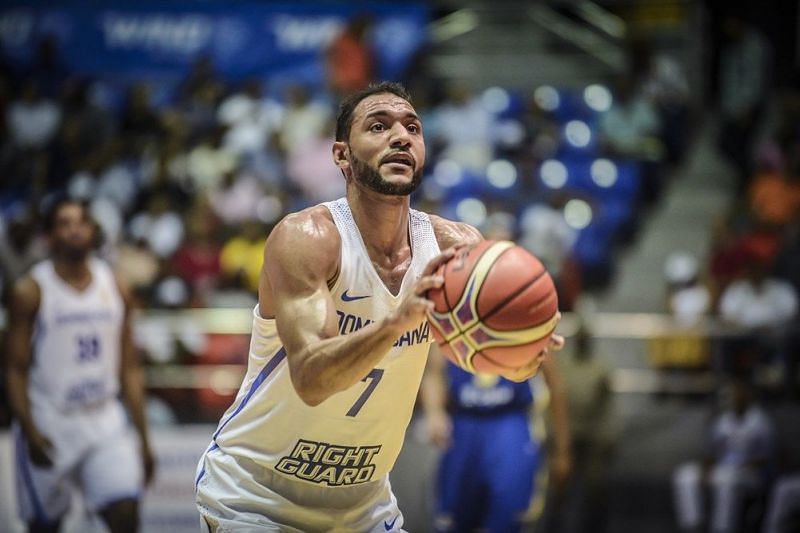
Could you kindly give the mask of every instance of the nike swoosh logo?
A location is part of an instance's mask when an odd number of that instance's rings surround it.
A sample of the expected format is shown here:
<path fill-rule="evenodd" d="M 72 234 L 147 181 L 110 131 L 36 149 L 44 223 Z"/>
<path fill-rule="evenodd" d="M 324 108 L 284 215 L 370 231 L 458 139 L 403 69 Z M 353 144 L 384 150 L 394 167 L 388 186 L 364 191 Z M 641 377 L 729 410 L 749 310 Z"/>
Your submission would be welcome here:
<path fill-rule="evenodd" d="M 347 302 L 351 302 L 371 297 L 369 296 L 371 295 L 356 296 L 352 296 L 348 295 L 348 290 L 345 290 L 345 291 L 341 296 L 342 301 Z"/>
<path fill-rule="evenodd" d="M 385 531 L 391 531 L 393 528 L 396 522 L 399 515 L 394 517 L 394 519 L 390 522 L 384 521 L 384 527 Z"/>

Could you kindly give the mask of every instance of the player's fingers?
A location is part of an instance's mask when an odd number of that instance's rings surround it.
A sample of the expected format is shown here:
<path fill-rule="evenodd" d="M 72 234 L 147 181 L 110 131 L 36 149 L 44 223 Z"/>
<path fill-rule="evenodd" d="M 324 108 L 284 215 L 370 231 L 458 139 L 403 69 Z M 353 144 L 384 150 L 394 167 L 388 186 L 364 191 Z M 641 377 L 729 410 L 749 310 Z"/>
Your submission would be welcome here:
<path fill-rule="evenodd" d="M 563 336 L 553 333 L 550 338 L 550 341 L 547 349 L 555 351 L 559 351 L 563 348 L 565 344 L 565 340 Z"/>
<path fill-rule="evenodd" d="M 455 254 L 456 250 L 453 246 L 443 251 L 432 259 L 430 261 L 426 266 L 423 272 L 423 276 L 427 276 L 433 274 L 443 264 L 450 260 Z"/>
<path fill-rule="evenodd" d="M 445 279 L 441 276 L 434 276 L 430 275 L 422 277 L 418 280 L 414 291 L 417 296 L 424 296 L 428 290 L 441 287 Z"/>

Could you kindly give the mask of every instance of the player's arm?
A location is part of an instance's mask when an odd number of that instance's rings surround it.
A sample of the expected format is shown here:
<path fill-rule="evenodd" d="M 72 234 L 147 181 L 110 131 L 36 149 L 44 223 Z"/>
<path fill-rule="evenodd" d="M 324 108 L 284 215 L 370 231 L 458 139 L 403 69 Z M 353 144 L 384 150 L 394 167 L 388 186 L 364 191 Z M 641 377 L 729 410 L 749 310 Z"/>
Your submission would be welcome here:
<path fill-rule="evenodd" d="M 423 411 L 428 434 L 433 444 L 441 448 L 447 448 L 451 442 L 452 424 L 447 409 L 448 386 L 446 376 L 446 360 L 434 343 L 428 357 L 420 391 L 420 401 Z"/>
<path fill-rule="evenodd" d="M 572 468 L 571 437 L 567 396 L 563 380 L 556 361 L 549 357 L 542 363 L 542 372 L 550 393 L 549 409 L 552 421 L 553 447 L 553 457 L 551 463 L 551 468 L 556 486 L 563 485 L 570 473 Z"/>
<path fill-rule="evenodd" d="M 38 284 L 31 277 L 25 277 L 17 282 L 12 289 L 8 329 L 6 340 L 8 357 L 7 386 L 11 410 L 18 421 L 27 441 L 32 461 L 41 466 L 51 466 L 52 443 L 39 430 L 33 420 L 28 392 L 29 373 L 32 363 L 32 338 L 36 316 L 39 308 L 41 296 Z"/>
<path fill-rule="evenodd" d="M 145 406 L 144 378 L 137 351 L 133 341 L 132 324 L 133 305 L 130 292 L 126 284 L 118 278 L 117 284 L 125 305 L 124 316 L 120 340 L 121 347 L 120 381 L 122 398 L 128 410 L 129 415 L 139 437 L 146 484 L 152 479 L 155 463 L 152 451 L 146 419 Z"/>
<path fill-rule="evenodd" d="M 432 303 L 423 296 L 428 289 L 441 286 L 441 280 L 431 274 L 439 263 L 431 263 L 397 310 L 359 330 L 345 336 L 338 336 L 338 320 L 328 284 L 338 270 L 340 250 L 340 238 L 333 221 L 320 210 L 309 210 L 289 216 L 276 226 L 266 244 L 260 292 L 260 309 L 263 316 L 275 316 L 279 334 L 285 348 L 293 386 L 302 400 L 312 406 L 319 404 L 332 395 L 348 388 L 363 379 L 381 360 L 403 332 L 418 326 Z M 443 253 L 441 261 L 451 256 Z"/>

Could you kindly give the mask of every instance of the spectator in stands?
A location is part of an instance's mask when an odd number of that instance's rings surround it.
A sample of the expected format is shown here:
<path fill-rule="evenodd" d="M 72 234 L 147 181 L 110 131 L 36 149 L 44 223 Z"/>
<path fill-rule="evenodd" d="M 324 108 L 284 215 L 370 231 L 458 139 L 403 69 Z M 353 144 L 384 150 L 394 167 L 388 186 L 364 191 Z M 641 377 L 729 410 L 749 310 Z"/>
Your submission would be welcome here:
<path fill-rule="evenodd" d="M 641 54 L 641 71 L 637 77 L 640 81 L 644 96 L 652 102 L 662 124 L 660 136 L 666 151 L 667 159 L 670 163 L 676 163 L 681 160 L 688 145 L 689 135 L 688 125 L 690 89 L 684 66 L 676 57 L 663 51 L 654 51 L 648 39 L 637 39 L 631 46 Z"/>
<path fill-rule="evenodd" d="M 463 167 L 478 172 L 484 172 L 493 155 L 492 132 L 493 116 L 464 84 L 453 83 L 447 89 L 445 99 L 436 109 L 436 127 L 431 140 L 443 144 L 441 157 L 452 160 Z"/>
<path fill-rule="evenodd" d="M 662 171 L 661 165 L 666 155 L 665 148 L 661 140 L 662 126 L 660 118 L 652 102 L 644 95 L 631 76 L 622 76 L 617 82 L 614 92 L 614 100 L 610 108 L 600 116 L 599 126 L 601 143 L 604 151 L 609 157 L 633 160 L 639 164 L 641 176 L 640 196 L 645 203 L 652 203 L 658 199 L 662 186 Z"/>
<path fill-rule="evenodd" d="M 217 111 L 217 119 L 220 124 L 228 128 L 223 143 L 225 148 L 235 153 L 243 156 L 252 154 L 263 149 L 269 139 L 281 124 L 283 112 L 283 106 L 276 101 L 264 95 L 261 82 L 257 79 L 252 79 L 245 82 L 240 91 L 233 94 L 222 101 Z"/>
<path fill-rule="evenodd" d="M 285 185 L 285 155 L 281 152 L 280 145 L 280 136 L 278 132 L 275 132 L 265 139 L 265 143 L 259 150 L 244 155 L 241 160 L 242 171 L 252 175 L 269 188 L 283 188 Z"/>
<path fill-rule="evenodd" d="M 649 162 L 657 162 L 663 160 L 664 152 L 659 139 L 661 123 L 653 104 L 638 89 L 630 76 L 621 76 L 615 88 L 613 105 L 601 115 L 599 124 L 601 138 L 607 152 L 614 156 Z"/>
<path fill-rule="evenodd" d="M 288 155 L 286 159 L 286 173 L 289 181 L 301 191 L 307 204 L 313 204 L 334 199 L 342 196 L 345 191 L 345 181 L 339 169 L 332 162 L 330 156 L 330 147 L 333 140 L 334 125 L 330 123 L 327 127 L 301 145 L 296 146 Z"/>
<path fill-rule="evenodd" d="M 546 202 L 536 203 L 526 208 L 521 217 L 520 224 L 521 233 L 519 243 L 541 260 L 548 271 L 556 281 L 560 280 L 563 265 L 571 250 L 577 238 L 577 231 L 566 222 L 563 212 L 563 208 L 568 198 L 561 195 L 551 195 Z"/>
<path fill-rule="evenodd" d="M 787 155 L 787 164 L 785 169 L 777 165 L 764 165 L 755 175 L 748 191 L 748 200 L 750 209 L 758 222 L 775 228 L 779 228 L 800 217 L 800 146 L 791 146 Z"/>
<path fill-rule="evenodd" d="M 678 323 L 684 325 L 693 325 L 710 312 L 712 308 L 711 293 L 704 283 L 700 281 L 698 262 L 694 255 L 687 252 L 674 252 L 667 257 L 664 270 L 667 286 L 667 306 L 668 310 Z"/>
<path fill-rule="evenodd" d="M 121 112 L 120 125 L 120 132 L 138 147 L 142 147 L 157 138 L 162 132 L 162 120 L 159 114 L 152 105 L 150 87 L 144 83 L 134 83 L 128 89 L 126 98 Z"/>
<path fill-rule="evenodd" d="M 188 164 L 188 156 L 181 151 L 183 147 L 178 144 L 173 144 L 175 140 L 171 136 L 164 146 L 158 146 L 148 152 L 142 165 L 143 176 L 142 185 L 134 206 L 134 211 L 138 212 L 146 209 L 152 198 L 158 196 L 165 196 L 171 206 L 181 209 L 191 205 L 192 198 L 199 192 L 195 187 L 190 178 Z"/>
<path fill-rule="evenodd" d="M 215 221 L 210 209 L 200 204 L 186 215 L 187 237 L 172 257 L 172 267 L 175 274 L 187 282 L 192 294 L 192 301 L 198 306 L 202 306 L 207 299 L 207 294 L 216 287 L 220 273 L 220 247 L 217 243 L 215 232 Z"/>
<path fill-rule="evenodd" d="M 701 464 L 695 462 L 683 464 L 674 473 L 673 484 L 678 523 L 682 531 L 700 531 L 707 521 L 715 533 L 734 532 L 744 525 L 743 520 L 748 504 L 757 498 L 763 496 L 769 481 L 774 452 L 774 430 L 772 421 L 765 411 L 755 402 L 753 388 L 743 377 L 737 377 L 723 387 L 721 396 L 722 410 L 712 423 L 706 457 Z M 709 491 L 711 496 L 710 506 L 704 504 Z M 710 517 L 705 517 L 708 508 Z"/>
<path fill-rule="evenodd" d="M 142 182 L 142 173 L 141 162 L 134 151 L 132 144 L 120 138 L 107 140 L 98 156 L 100 160 L 98 164 L 99 168 L 96 178 L 95 198 L 108 198 L 124 213 L 130 213 Z"/>
<path fill-rule="evenodd" d="M 62 112 L 57 102 L 43 96 L 37 81 L 33 79 L 28 79 L 23 84 L 19 97 L 10 103 L 5 119 L 9 134 L 14 146 L 21 150 L 34 150 L 46 148 L 55 136 L 61 123 Z"/>
<path fill-rule="evenodd" d="M 35 81 L 47 98 L 57 98 L 62 90 L 62 85 L 68 78 L 70 74 L 59 53 L 59 43 L 57 38 L 53 33 L 42 36 L 37 42 L 33 60 L 29 68 L 23 70 L 23 76 Z"/>
<path fill-rule="evenodd" d="M 750 261 L 745 275 L 731 283 L 722 294 L 719 306 L 720 316 L 731 323 L 744 328 L 762 330 L 780 327 L 796 317 L 798 310 L 798 300 L 794 288 L 789 282 L 770 276 L 769 265 L 754 256 Z"/>
<path fill-rule="evenodd" d="M 215 190 L 210 192 L 209 199 L 214 214 L 228 226 L 235 226 L 249 219 L 257 218 L 259 209 L 266 195 L 264 185 L 252 173 L 231 171 L 226 173 L 219 187 Z"/>
<path fill-rule="evenodd" d="M 287 104 L 280 130 L 280 147 L 285 154 L 289 154 L 294 150 L 302 148 L 307 143 L 312 141 L 322 135 L 332 116 L 330 108 L 322 103 L 312 100 L 308 88 L 302 85 L 292 85 L 287 92 Z"/>
<path fill-rule="evenodd" d="M 722 319 L 742 329 L 740 334 L 730 339 L 724 344 L 721 365 L 723 370 L 735 370 L 754 369 L 766 371 L 772 386 L 787 385 L 787 370 L 792 367 L 793 354 L 788 353 L 791 329 L 788 325 L 798 314 L 798 298 L 793 286 L 788 282 L 770 275 L 770 264 L 756 257 L 751 257 L 744 275 L 730 284 L 720 296 L 719 312 Z"/>
<path fill-rule="evenodd" d="M 157 194 L 149 199 L 146 211 L 139 213 L 132 218 L 129 224 L 129 232 L 135 240 L 143 239 L 147 242 L 150 249 L 160 258 L 165 259 L 170 257 L 175 252 L 182 241 L 184 234 L 184 227 L 181 217 L 172 207 L 167 196 L 163 194 Z"/>
<path fill-rule="evenodd" d="M 226 175 L 236 171 L 238 164 L 238 158 L 236 154 L 223 146 L 224 132 L 224 127 L 216 127 L 208 133 L 198 145 L 188 153 L 187 167 L 188 173 L 195 190 L 205 194 L 219 189 Z"/>
<path fill-rule="evenodd" d="M 229 279 L 238 279 L 253 293 L 258 292 L 259 280 L 263 260 L 265 235 L 269 235 L 257 220 L 251 219 L 242 224 L 237 234 L 228 240 L 223 246 L 220 259 L 222 273 Z"/>
<path fill-rule="evenodd" d="M 746 185 L 752 173 L 751 161 L 754 135 L 762 117 L 768 82 L 770 59 L 770 53 L 767 42 L 759 32 L 741 14 L 731 14 L 722 21 L 722 29 L 724 41 L 720 50 L 719 83 L 720 118 L 721 118 L 719 143 L 721 151 L 736 167 L 738 180 L 741 190 L 746 190 Z"/>
<path fill-rule="evenodd" d="M 373 20 L 367 15 L 363 14 L 354 17 L 348 22 L 343 31 L 332 40 L 325 52 L 326 73 L 330 90 L 339 99 L 349 94 L 365 88 L 374 77 L 375 67 L 375 59 L 368 39 Z"/>
<path fill-rule="evenodd" d="M 45 257 L 47 250 L 45 241 L 37 233 L 37 223 L 31 211 L 23 210 L 17 214 L 7 217 L 0 216 L 0 280 L 9 286 L 27 271 L 29 267 Z"/>
<path fill-rule="evenodd" d="M 714 222 L 709 266 L 710 280 L 714 301 L 718 302 L 720 295 L 731 282 L 743 276 L 750 263 L 755 260 L 767 263 L 773 262 L 777 256 L 780 246 L 780 234 L 773 229 L 762 224 L 754 223 L 738 206 Z"/>
<path fill-rule="evenodd" d="M 186 76 L 179 85 L 176 92 L 176 97 L 179 107 L 183 109 L 191 108 L 193 99 L 198 95 L 204 93 L 217 95 L 221 95 L 224 89 L 224 84 L 218 75 L 212 58 L 208 55 L 200 55 L 192 64 Z"/>
<path fill-rule="evenodd" d="M 596 357 L 592 343 L 591 334 L 585 326 L 581 326 L 572 340 L 573 350 L 556 358 L 563 379 L 572 437 L 573 474 L 563 492 L 553 492 L 549 498 L 545 531 L 554 533 L 591 531 L 595 533 L 603 533 L 608 528 L 608 477 L 616 441 L 619 435 L 619 425 L 615 411 L 613 394 L 611 388 L 611 370 L 602 360 Z"/>
<path fill-rule="evenodd" d="M 66 128 L 72 130 L 67 134 L 74 137 L 75 149 L 80 153 L 84 153 L 96 146 L 104 143 L 116 133 L 117 125 L 111 112 L 95 104 L 90 97 L 92 82 L 85 78 L 70 78 L 65 83 L 61 100 L 63 113 L 62 132 Z"/>

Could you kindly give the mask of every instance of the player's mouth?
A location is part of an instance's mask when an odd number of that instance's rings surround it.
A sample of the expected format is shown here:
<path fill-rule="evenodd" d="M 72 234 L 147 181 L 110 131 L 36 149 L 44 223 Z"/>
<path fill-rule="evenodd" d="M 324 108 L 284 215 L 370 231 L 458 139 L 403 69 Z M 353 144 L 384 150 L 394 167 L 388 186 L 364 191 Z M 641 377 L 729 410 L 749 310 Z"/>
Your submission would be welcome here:
<path fill-rule="evenodd" d="M 389 164 L 407 167 L 414 169 L 415 167 L 415 162 L 413 157 L 409 153 L 401 152 L 398 152 L 391 154 L 381 160 L 381 165 Z"/>

